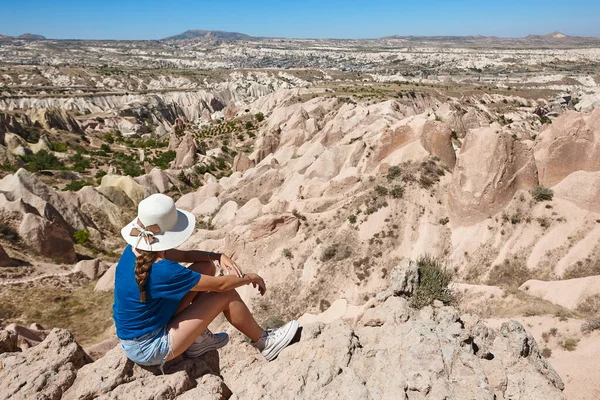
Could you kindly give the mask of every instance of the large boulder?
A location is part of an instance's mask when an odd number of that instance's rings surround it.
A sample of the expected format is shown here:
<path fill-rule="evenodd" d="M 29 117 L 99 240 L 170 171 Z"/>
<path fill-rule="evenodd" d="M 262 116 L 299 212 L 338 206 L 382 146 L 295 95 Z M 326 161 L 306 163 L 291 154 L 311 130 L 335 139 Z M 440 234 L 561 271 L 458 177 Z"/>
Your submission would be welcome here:
<path fill-rule="evenodd" d="M 588 114 L 571 111 L 567 112 L 555 119 L 551 125 L 539 135 L 540 139 L 535 148 L 535 156 L 538 166 L 540 183 L 545 186 L 553 186 L 573 172 L 581 170 L 591 172 L 600 171 L 600 107 Z"/>
<path fill-rule="evenodd" d="M 524 142 L 516 140 L 506 133 L 499 133 L 492 127 L 475 130 L 468 133 L 463 144 L 452 178 L 452 182 L 448 194 L 450 210 L 460 223 L 474 223 L 482 220 L 502 210 L 510 201 L 517 190 L 532 187 L 538 183 L 537 171 L 532 149 Z"/>
<path fill-rule="evenodd" d="M 225 381 L 234 393 L 234 399 L 300 398 L 309 399 L 491 399 L 565 399 L 562 380 L 543 357 L 533 337 L 517 322 L 504 323 L 499 330 L 488 329 L 477 317 L 459 314 L 456 309 L 439 305 L 418 311 L 410 309 L 405 298 L 391 296 L 384 302 L 366 310 L 353 327 L 338 319 L 328 324 L 320 323 L 307 324 L 302 329 L 299 342 L 291 345 L 282 352 L 275 361 L 266 363 L 258 353 L 241 340 L 221 350 L 221 356 L 228 367 L 222 371 Z M 247 352 L 237 346 L 249 347 Z M 250 376 L 253 384 L 247 384 Z"/>
<path fill-rule="evenodd" d="M 422 146 L 432 155 L 439 158 L 446 166 L 452 169 L 456 162 L 456 157 L 452 143 L 451 134 L 452 136 L 452 130 L 450 126 L 441 122 L 428 121 L 424 124 L 421 139 Z"/>
<path fill-rule="evenodd" d="M 94 291 L 114 291 L 114 285 L 116 269 L 116 264 L 114 264 L 102 275 L 96 284 Z"/>
<path fill-rule="evenodd" d="M 80 272 L 85 275 L 89 279 L 94 280 L 100 278 L 110 267 L 107 263 L 99 259 L 95 259 L 91 260 L 83 260 L 78 262 L 74 267 L 72 271 L 75 272 Z"/>
<path fill-rule="evenodd" d="M 127 359 L 120 346 L 118 344 L 103 357 L 93 363 L 86 365 L 78 371 L 77 376 L 72 385 L 63 396 L 62 400 L 104 399 L 125 400 L 134 399 L 138 400 L 169 399 L 174 399 L 186 392 L 190 391 L 194 398 L 202 400 L 220 400 L 230 393 L 219 376 L 219 357 L 216 351 L 207 353 L 201 357 L 190 359 L 178 358 L 171 362 L 166 364 L 163 375 L 158 367 L 142 367 Z"/>
<path fill-rule="evenodd" d="M 75 380 L 77 370 L 90 361 L 88 357 L 82 349 L 75 341 L 71 333 L 61 329 L 54 329 L 42 343 L 23 352 L 13 352 L 0 354 L 0 400 L 59 399 Z"/>
<path fill-rule="evenodd" d="M 35 214 L 25 214 L 18 229 L 19 234 L 26 244 L 44 256 L 57 260 L 57 261 L 71 264 L 77 262 L 77 257 L 74 248 L 74 243 L 68 231 L 61 225 L 57 223 L 50 222 Z"/>
<path fill-rule="evenodd" d="M 18 346 L 18 336 L 15 332 L 7 330 L 0 330 L 0 354 L 8 352 L 15 352 L 20 350 Z"/>
<path fill-rule="evenodd" d="M 600 214 L 600 171 L 593 172 L 577 171 L 572 173 L 558 183 L 553 188 L 555 196 L 568 200 L 580 207 Z"/>

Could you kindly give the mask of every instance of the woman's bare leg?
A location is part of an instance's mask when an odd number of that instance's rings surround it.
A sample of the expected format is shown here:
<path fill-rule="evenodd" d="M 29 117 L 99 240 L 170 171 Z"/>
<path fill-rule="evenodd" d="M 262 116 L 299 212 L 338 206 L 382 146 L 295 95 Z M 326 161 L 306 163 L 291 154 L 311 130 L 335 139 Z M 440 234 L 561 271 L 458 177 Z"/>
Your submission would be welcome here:
<path fill-rule="evenodd" d="M 216 272 L 216 267 L 212 262 L 208 261 L 201 262 L 192 263 L 188 268 L 194 271 L 198 272 L 203 275 L 215 276 Z M 196 292 L 190 291 L 182 298 L 176 311 L 175 315 L 182 311 L 185 308 L 190 305 L 201 292 Z"/>
<path fill-rule="evenodd" d="M 263 335 L 263 330 L 257 323 L 247 307 L 235 290 L 223 292 L 203 292 L 195 301 L 174 317 L 168 325 L 172 352 L 168 360 L 172 359 L 183 353 L 202 332 L 207 328 L 210 323 L 219 313 L 223 312 L 225 316 L 234 327 L 254 341 L 258 340 Z"/>

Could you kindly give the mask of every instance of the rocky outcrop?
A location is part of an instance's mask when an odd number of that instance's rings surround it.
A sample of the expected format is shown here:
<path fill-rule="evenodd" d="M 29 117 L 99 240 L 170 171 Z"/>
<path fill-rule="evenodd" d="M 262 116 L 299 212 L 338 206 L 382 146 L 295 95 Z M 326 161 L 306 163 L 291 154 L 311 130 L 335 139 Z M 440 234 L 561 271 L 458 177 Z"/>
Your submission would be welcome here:
<path fill-rule="evenodd" d="M 566 113 L 555 119 L 551 125 L 544 131 L 540 133 L 540 140 L 535 147 L 535 156 L 539 172 L 540 183 L 548 187 L 553 186 L 573 172 L 581 170 L 591 172 L 600 171 L 600 108 L 588 114 L 571 111 Z"/>
<path fill-rule="evenodd" d="M 13 261 L 8 255 L 2 246 L 0 244 L 0 267 L 4 267 L 9 266 L 13 264 Z"/>
<path fill-rule="evenodd" d="M 191 167 L 195 164 L 197 148 L 193 134 L 186 134 L 183 138 L 179 144 L 176 149 L 176 157 L 172 164 L 173 168 L 178 169 Z"/>
<path fill-rule="evenodd" d="M 600 171 L 592 172 L 580 171 L 576 171 L 566 177 L 553 187 L 554 195 L 561 198 L 568 200 L 581 208 L 595 212 L 600 214 Z"/>
<path fill-rule="evenodd" d="M 219 358 L 216 351 L 210 352 L 199 358 L 187 359 L 181 357 L 166 365 L 163 376 L 158 367 L 150 368 L 142 367 L 128 360 L 119 344 L 100 359 L 80 369 L 72 385 L 62 398 L 66 400 L 101 398 L 120 399 L 174 399 L 186 392 L 189 398 L 217 400 L 227 398 L 228 390 L 219 376 Z"/>
<path fill-rule="evenodd" d="M 466 224 L 480 221 L 496 213 L 508 204 L 517 190 L 534 186 L 538 183 L 537 171 L 532 151 L 525 142 L 515 140 L 506 133 L 496 133 L 496 129 L 492 127 L 472 131 L 466 136 L 454 171 L 448 196 L 450 209 L 459 223 Z"/>
<path fill-rule="evenodd" d="M 69 233 L 64 227 L 59 224 L 50 222 L 37 215 L 31 214 L 25 214 L 22 220 L 18 231 L 20 236 L 26 244 L 42 255 L 64 263 L 73 263 L 77 262 L 77 257 L 74 248 L 74 243 Z"/>
<path fill-rule="evenodd" d="M 562 392 L 564 386 L 560 378 L 542 356 L 534 338 L 517 322 L 506 323 L 498 330 L 488 329 L 478 317 L 458 314 L 454 308 L 441 306 L 427 307 L 420 311 L 410 310 L 406 299 L 399 297 L 388 297 L 383 303 L 366 309 L 353 328 L 339 319 L 329 324 L 317 323 L 307 325 L 302 329 L 300 341 L 284 350 L 275 362 L 265 363 L 254 351 L 241 351 L 234 346 L 228 346 L 222 350 L 223 359 L 228 367 L 222 371 L 225 381 L 234 393 L 233 399 L 299 398 L 314 399 L 392 399 L 444 399 L 564 399 Z M 253 385 L 248 385 L 247 376 L 253 376 Z"/>
<path fill-rule="evenodd" d="M 243 153 L 240 153 L 236 155 L 234 159 L 232 168 L 234 172 L 244 172 L 249 169 L 254 167 L 255 165 L 254 161 L 250 160 L 247 155 Z"/>
<path fill-rule="evenodd" d="M 421 144 L 431 155 L 437 157 L 447 166 L 451 169 L 454 168 L 456 161 L 456 157 L 451 139 L 452 131 L 450 126 L 440 122 L 427 121 L 424 126 L 421 138 Z"/>
<path fill-rule="evenodd" d="M 108 270 L 110 266 L 102 260 L 98 259 L 94 259 L 92 260 L 83 260 L 77 263 L 74 267 L 72 271 L 75 272 L 80 272 L 88 278 L 88 279 L 95 280 L 99 278 Z"/>
<path fill-rule="evenodd" d="M 74 382 L 78 370 L 90 360 L 68 331 L 55 328 L 42 343 L 23 352 L 13 352 L 0 354 L 0 399 L 24 400 L 29 399 L 60 399 L 64 393 Z"/>
<path fill-rule="evenodd" d="M 17 341 L 18 341 L 18 337 L 16 333 L 6 330 L 0 330 L 0 354 L 8 352 L 15 352 L 20 351 Z"/>

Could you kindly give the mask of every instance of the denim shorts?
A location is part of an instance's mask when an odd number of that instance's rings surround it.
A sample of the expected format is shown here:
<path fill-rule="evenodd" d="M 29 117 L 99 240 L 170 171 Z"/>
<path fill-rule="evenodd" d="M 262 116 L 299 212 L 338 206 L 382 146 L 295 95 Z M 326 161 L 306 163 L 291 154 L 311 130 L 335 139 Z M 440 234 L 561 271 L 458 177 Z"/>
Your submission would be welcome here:
<path fill-rule="evenodd" d="M 166 326 L 165 326 L 134 339 L 128 340 L 121 339 L 121 345 L 126 355 L 131 361 L 144 366 L 161 366 L 161 371 L 170 353 L 172 353 L 170 343 L 169 332 Z"/>

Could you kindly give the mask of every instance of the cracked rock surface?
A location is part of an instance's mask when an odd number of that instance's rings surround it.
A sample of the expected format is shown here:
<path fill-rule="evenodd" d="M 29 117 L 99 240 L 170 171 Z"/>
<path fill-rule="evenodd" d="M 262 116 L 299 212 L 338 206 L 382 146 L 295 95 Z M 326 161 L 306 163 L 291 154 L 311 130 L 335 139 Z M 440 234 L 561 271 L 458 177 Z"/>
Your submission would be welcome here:
<path fill-rule="evenodd" d="M 240 351 L 239 346 L 227 346 L 222 353 L 222 374 L 235 399 L 291 398 L 314 399 L 564 399 L 562 380 L 542 356 L 533 337 L 517 322 L 506 323 L 498 330 L 489 329 L 475 316 L 461 315 L 452 307 L 427 307 L 420 311 L 410 310 L 406 298 L 389 296 L 383 303 L 367 309 L 352 327 L 340 319 L 329 324 L 317 323 L 306 325 L 301 333 L 301 340 L 284 350 L 275 362 L 267 363 L 248 347 L 247 351 Z"/>
<path fill-rule="evenodd" d="M 127 360 L 118 344 L 93 364 L 67 330 L 54 329 L 40 345 L 22 351 L 0 353 L 0 399 L 192 399 L 403 399 L 525 399 L 564 399 L 562 380 L 542 356 L 534 338 L 516 321 L 504 323 L 499 329 L 490 329 L 476 316 L 460 315 L 456 309 L 438 303 L 420 310 L 410 309 L 406 298 L 387 295 L 371 301 L 360 314 L 349 323 L 339 318 L 328 324 L 320 322 L 305 325 L 292 344 L 282 352 L 276 360 L 268 362 L 239 335 L 234 335 L 229 345 L 222 349 L 219 357 L 214 351 L 195 359 L 178 358 L 166 365 L 164 375 L 156 368 L 143 368 Z"/>

